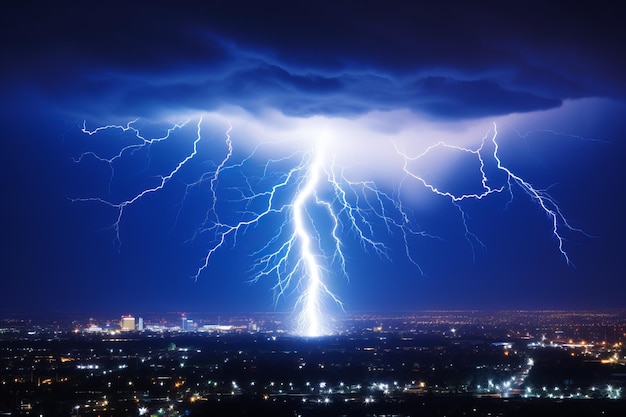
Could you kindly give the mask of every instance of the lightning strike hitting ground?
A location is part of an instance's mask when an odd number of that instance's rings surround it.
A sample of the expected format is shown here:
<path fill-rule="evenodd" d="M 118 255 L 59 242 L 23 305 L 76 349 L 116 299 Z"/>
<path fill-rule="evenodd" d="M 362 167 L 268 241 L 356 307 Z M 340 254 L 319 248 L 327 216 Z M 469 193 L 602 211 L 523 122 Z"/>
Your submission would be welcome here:
<path fill-rule="evenodd" d="M 195 232 L 193 239 L 210 236 L 205 256 L 193 276 L 197 279 L 210 267 L 210 262 L 217 253 L 244 236 L 250 228 L 265 227 L 278 224 L 254 253 L 250 281 L 257 281 L 269 277 L 273 278 L 276 301 L 296 291 L 295 309 L 298 316 L 297 333 L 307 336 L 317 336 L 330 332 L 326 312 L 328 302 L 343 308 L 341 301 L 330 289 L 328 283 L 338 276 L 348 277 L 344 252 L 344 237 L 351 235 L 367 250 L 389 260 L 390 250 L 383 242 L 384 236 L 393 234 L 402 238 L 405 254 L 421 273 L 411 242 L 414 237 L 437 238 L 419 227 L 403 200 L 403 193 L 420 186 L 436 195 L 450 200 L 459 213 L 466 239 L 474 252 L 476 245 L 485 246 L 468 226 L 468 217 L 462 206 L 465 200 L 482 200 L 494 194 L 508 194 L 510 204 L 513 200 L 515 190 L 520 190 L 536 204 L 549 220 L 552 234 L 560 253 L 567 263 L 572 263 L 565 249 L 564 231 L 583 233 L 568 222 L 557 204 L 546 191 L 538 189 L 504 165 L 498 153 L 497 131 L 495 123 L 476 149 L 439 142 L 414 155 L 409 155 L 399 144 L 395 144 L 396 164 L 400 167 L 403 178 L 396 189 L 386 190 L 378 187 L 375 181 L 351 178 L 346 168 L 337 162 L 332 142 L 324 138 L 313 138 L 303 149 L 277 152 L 279 157 L 263 160 L 261 149 L 273 146 L 262 142 L 244 157 L 237 156 L 231 136 L 232 125 L 226 132 L 226 154 L 214 168 L 196 174 L 197 180 L 186 182 L 181 207 L 185 204 L 191 190 L 204 188 L 210 196 L 210 204 L 201 227 Z M 72 201 L 91 201 L 104 204 L 116 210 L 116 219 L 112 225 L 117 243 L 121 244 L 120 230 L 125 211 L 136 202 L 165 188 L 184 171 L 196 172 L 203 150 L 220 146 L 203 135 L 203 119 L 199 117 L 191 147 L 182 158 L 163 174 L 158 176 L 155 184 L 116 201 L 99 197 L 76 198 Z M 472 192 L 452 192 L 420 175 L 420 164 L 437 151 L 468 156 L 477 161 L 479 182 L 473 185 Z M 116 172 L 116 166 L 139 150 L 149 149 L 166 141 L 185 140 L 183 132 L 189 121 L 172 125 L 161 137 L 146 140 L 134 120 L 124 125 L 109 125 L 90 130 L 83 126 L 83 132 L 91 136 L 106 132 L 118 131 L 134 141 L 107 159 L 93 152 L 83 153 L 75 162 L 81 162 L 90 157 L 110 168 L 110 185 Z"/>

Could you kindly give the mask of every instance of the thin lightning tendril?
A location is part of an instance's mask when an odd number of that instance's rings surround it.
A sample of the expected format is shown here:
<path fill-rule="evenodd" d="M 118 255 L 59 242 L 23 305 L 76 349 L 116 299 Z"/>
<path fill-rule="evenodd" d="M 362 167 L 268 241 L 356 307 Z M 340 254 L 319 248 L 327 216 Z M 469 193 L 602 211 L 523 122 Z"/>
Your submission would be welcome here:
<path fill-rule="evenodd" d="M 149 188 L 143 190 L 130 199 L 115 203 L 105 199 L 97 197 L 83 198 L 74 198 L 70 201 L 79 202 L 85 202 L 89 201 L 101 203 L 117 209 L 117 218 L 112 227 L 115 232 L 115 242 L 121 246 L 120 229 L 120 225 L 126 208 L 139 200 L 148 194 L 154 193 L 164 188 L 169 181 L 182 169 L 184 165 L 196 155 L 197 151 L 197 145 L 201 139 L 200 128 L 202 119 L 200 119 L 197 126 L 197 137 L 193 143 L 193 152 L 181 161 L 178 164 L 171 172 L 163 176 L 159 176 L 159 182 L 156 186 Z M 176 124 L 167 130 L 167 134 L 161 138 L 151 139 L 146 139 L 141 135 L 139 130 L 131 125 L 138 120 L 133 120 L 125 126 L 115 125 L 110 125 L 97 128 L 91 131 L 87 130 L 85 124 L 83 125 L 82 132 L 91 136 L 101 131 L 115 129 L 119 129 L 123 132 L 132 131 L 139 140 L 140 138 L 140 143 L 126 146 L 117 154 L 110 158 L 104 158 L 100 157 L 93 152 L 87 152 L 82 154 L 75 162 L 80 163 L 85 157 L 90 156 L 101 162 L 105 162 L 109 166 L 111 173 L 109 184 L 111 183 L 115 172 L 114 167 L 115 162 L 123 157 L 127 153 L 132 153 L 139 149 L 149 147 L 155 143 L 167 140 L 174 131 L 183 127 L 188 123 L 188 121 L 181 124 Z"/>
<path fill-rule="evenodd" d="M 210 197 L 210 203 L 201 227 L 195 231 L 192 240 L 209 235 L 211 240 L 202 261 L 194 275 L 195 280 L 207 270 L 215 254 L 229 244 L 234 244 L 249 229 L 279 221 L 280 226 L 253 254 L 256 260 L 252 264 L 250 282 L 273 276 L 276 302 L 293 290 L 298 293 L 295 309 L 298 315 L 298 334 L 316 336 L 329 332 L 325 312 L 328 300 L 343 309 L 342 302 L 327 285 L 334 269 L 342 276 L 348 277 L 346 256 L 342 237 L 352 233 L 365 250 L 370 250 L 382 258 L 390 259 L 390 248 L 377 238 L 381 234 L 401 236 L 406 257 L 423 273 L 413 253 L 411 242 L 414 237 L 439 238 L 420 229 L 401 199 L 402 190 L 419 184 L 434 194 L 449 199 L 459 213 L 466 239 L 475 253 L 475 245 L 485 246 L 470 229 L 467 215 L 462 206 L 465 200 L 481 200 L 491 195 L 505 193 L 509 195 L 509 203 L 513 201 L 514 189 L 522 190 L 541 210 L 550 221 L 552 234 L 560 253 L 567 263 L 571 261 L 564 247 L 563 230 L 584 233 L 568 222 L 554 199 L 544 190 L 540 190 L 503 165 L 498 152 L 497 131 L 495 123 L 492 130 L 483 137 L 479 147 L 474 149 L 438 142 L 415 156 L 408 155 L 398 144 L 394 145 L 405 176 L 393 194 L 382 190 L 373 181 L 353 180 L 337 162 L 327 139 L 319 139 L 308 150 L 296 151 L 281 158 L 265 160 L 260 175 L 241 175 L 256 164 L 260 147 L 270 145 L 262 143 L 244 158 L 237 161 L 231 136 L 232 125 L 226 131 L 226 154 L 214 169 L 203 172 L 196 181 L 186 184 L 182 207 L 192 188 L 207 186 Z M 464 153 L 478 160 L 481 190 L 473 193 L 459 194 L 438 187 L 419 174 L 414 167 L 436 149 Z M 121 245 L 120 226 L 126 209 L 148 195 L 160 191 L 198 156 L 200 143 L 204 141 L 201 128 L 203 120 L 199 118 L 191 150 L 167 173 L 158 177 L 156 185 L 143 189 L 130 197 L 117 202 L 98 197 L 75 198 L 71 201 L 101 203 L 116 209 L 116 220 L 111 226 L 115 233 L 115 243 Z M 104 158 L 93 152 L 84 153 L 74 161 L 78 163 L 90 157 L 109 166 L 112 181 L 117 163 L 126 156 L 173 138 L 174 133 L 184 128 L 190 121 L 173 125 L 162 138 L 144 139 L 134 120 L 125 125 L 107 125 L 89 131 L 84 124 L 81 131 L 91 136 L 106 131 L 117 131 L 134 136 L 139 142 L 124 147 L 112 157 Z M 503 180 L 497 181 L 487 172 L 498 172 Z M 234 211 L 221 208 L 224 203 L 237 207 Z"/>
<path fill-rule="evenodd" d="M 424 152 L 413 157 L 408 156 L 397 147 L 397 151 L 404 159 L 404 171 L 406 175 L 418 181 L 425 187 L 434 193 L 448 198 L 459 209 L 468 241 L 470 237 L 482 246 L 485 246 L 468 228 L 466 214 L 459 204 L 461 201 L 471 199 L 480 200 L 492 194 L 506 192 L 510 195 L 510 203 L 513 199 L 513 190 L 515 186 L 524 192 L 536 203 L 551 222 L 552 234 L 557 242 L 558 250 L 569 266 L 573 264 L 564 247 L 565 240 L 562 233 L 562 228 L 589 236 L 581 230 L 572 226 L 565 217 L 557 203 L 545 190 L 538 189 L 503 165 L 498 153 L 499 147 L 496 137 L 498 133 L 496 124 L 494 123 L 491 138 L 488 133 L 482 139 L 481 144 L 476 150 L 447 144 L 440 142 L 427 148 Z M 461 194 L 454 194 L 450 192 L 441 190 L 431 184 L 421 176 L 409 170 L 409 163 L 426 157 L 429 152 L 438 147 L 459 151 L 475 155 L 480 163 L 482 191 L 477 193 Z M 492 143 L 493 149 L 490 155 L 492 159 L 496 164 L 496 169 L 506 175 L 506 182 L 498 187 L 489 186 L 490 181 L 486 173 L 486 166 L 483 154 L 488 142 Z"/>

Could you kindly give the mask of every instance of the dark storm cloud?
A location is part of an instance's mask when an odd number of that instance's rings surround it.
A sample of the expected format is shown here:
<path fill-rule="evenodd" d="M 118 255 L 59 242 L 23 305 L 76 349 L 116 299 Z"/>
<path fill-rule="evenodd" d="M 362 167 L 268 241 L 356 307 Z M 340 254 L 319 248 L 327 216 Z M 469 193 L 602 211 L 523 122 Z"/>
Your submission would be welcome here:
<path fill-rule="evenodd" d="M 618 18 L 609 10 L 588 10 L 583 6 L 570 6 L 565 10 L 527 2 L 506 4 L 506 8 L 485 4 L 478 6 L 449 4 L 421 6 L 412 2 L 365 3 L 339 2 L 317 2 L 309 4 L 226 2 L 208 7 L 174 7 L 170 4 L 83 6 L 28 10 L 14 8 L 3 17 L 3 37 L 9 64 L 4 70 L 6 87 L 21 97 L 27 91 L 73 114 L 139 116 L 179 109 L 212 110 L 233 104 L 254 112 L 271 106 L 289 115 L 325 114 L 350 116 L 374 110 L 407 109 L 439 118 L 471 118 L 558 107 L 565 99 L 595 96 L 623 97 L 626 90 L 622 78 L 623 48 L 616 48 L 620 32 Z"/>

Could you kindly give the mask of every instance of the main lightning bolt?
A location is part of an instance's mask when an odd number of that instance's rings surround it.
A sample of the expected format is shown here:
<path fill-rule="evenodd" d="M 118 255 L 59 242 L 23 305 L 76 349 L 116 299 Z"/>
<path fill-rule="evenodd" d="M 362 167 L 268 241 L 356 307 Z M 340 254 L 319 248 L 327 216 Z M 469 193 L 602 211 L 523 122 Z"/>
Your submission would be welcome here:
<path fill-rule="evenodd" d="M 322 328 L 322 312 L 320 296 L 323 292 L 335 298 L 322 281 L 322 271 L 316 255 L 313 251 L 311 233 L 306 226 L 306 203 L 315 196 L 315 192 L 319 185 L 321 172 L 323 168 L 324 154 L 324 147 L 321 143 L 314 153 L 304 186 L 296 193 L 293 205 L 293 222 L 294 234 L 300 245 L 300 255 L 304 264 L 303 268 L 306 281 L 301 295 L 298 301 L 302 306 L 302 312 L 300 316 L 300 327 L 307 335 L 314 336 L 321 334 L 325 329 Z"/>
<path fill-rule="evenodd" d="M 346 259 L 342 237 L 351 234 L 367 249 L 382 257 L 390 258 L 389 249 L 379 238 L 381 234 L 401 236 L 407 258 L 419 268 L 411 243 L 412 236 L 437 238 L 420 229 L 402 200 L 402 191 L 418 184 L 435 195 L 448 199 L 457 208 L 469 246 L 484 245 L 470 229 L 467 216 L 462 206 L 464 200 L 481 200 L 493 194 L 507 193 L 512 203 L 515 188 L 524 192 L 541 210 L 550 221 L 552 233 L 560 253 L 569 265 L 570 259 L 564 247 L 563 230 L 581 232 L 567 221 L 556 202 L 546 191 L 538 189 L 504 165 L 498 153 L 497 131 L 495 123 L 476 149 L 438 142 L 415 155 L 410 155 L 395 143 L 395 149 L 404 177 L 396 191 L 387 192 L 377 186 L 374 181 L 350 178 L 345 167 L 336 162 L 336 155 L 328 138 L 318 138 L 305 148 L 259 164 L 261 148 L 277 146 L 263 142 L 243 158 L 235 158 L 230 126 L 226 132 L 226 154 L 213 169 L 202 173 L 197 180 L 186 184 L 181 207 L 192 189 L 206 186 L 211 200 L 202 225 L 194 234 L 194 239 L 207 235 L 211 237 L 205 257 L 193 276 L 197 279 L 210 265 L 211 259 L 229 243 L 233 244 L 251 228 L 278 221 L 280 225 L 254 253 L 256 259 L 251 268 L 251 282 L 272 276 L 276 301 L 294 290 L 299 294 L 294 306 L 298 316 L 297 333 L 308 336 L 317 336 L 331 331 L 327 324 L 326 306 L 327 300 L 343 308 L 341 301 L 327 285 L 332 269 L 347 278 Z M 476 159 L 480 181 L 471 193 L 455 193 L 438 186 L 419 173 L 420 162 L 427 159 L 436 150 L 461 153 Z M 199 118 L 190 150 L 169 170 L 157 178 L 155 184 L 119 201 L 96 197 L 77 198 L 72 201 L 95 201 L 116 209 L 116 219 L 112 226 L 117 244 L 121 243 L 120 228 L 126 209 L 143 198 L 164 188 L 199 156 L 201 142 L 205 141 L 202 132 L 203 119 Z M 186 127 L 189 121 L 173 125 L 160 137 L 147 140 L 136 126 L 137 120 L 124 125 L 107 125 L 89 131 L 84 124 L 82 131 L 90 136 L 106 131 L 119 131 L 135 141 L 108 158 L 99 156 L 94 152 L 83 153 L 75 162 L 80 162 L 90 157 L 108 166 L 113 180 L 116 165 L 135 152 L 155 146 L 162 142 L 175 139 L 177 133 Z"/>

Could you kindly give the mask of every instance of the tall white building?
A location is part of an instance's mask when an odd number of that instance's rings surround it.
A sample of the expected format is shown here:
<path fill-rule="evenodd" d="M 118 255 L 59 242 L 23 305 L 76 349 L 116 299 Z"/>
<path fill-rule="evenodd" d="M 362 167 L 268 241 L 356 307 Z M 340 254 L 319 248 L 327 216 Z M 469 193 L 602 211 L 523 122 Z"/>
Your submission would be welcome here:
<path fill-rule="evenodd" d="M 182 316 L 182 324 L 181 329 L 185 331 L 192 330 L 194 330 L 194 320 L 184 316 Z"/>

